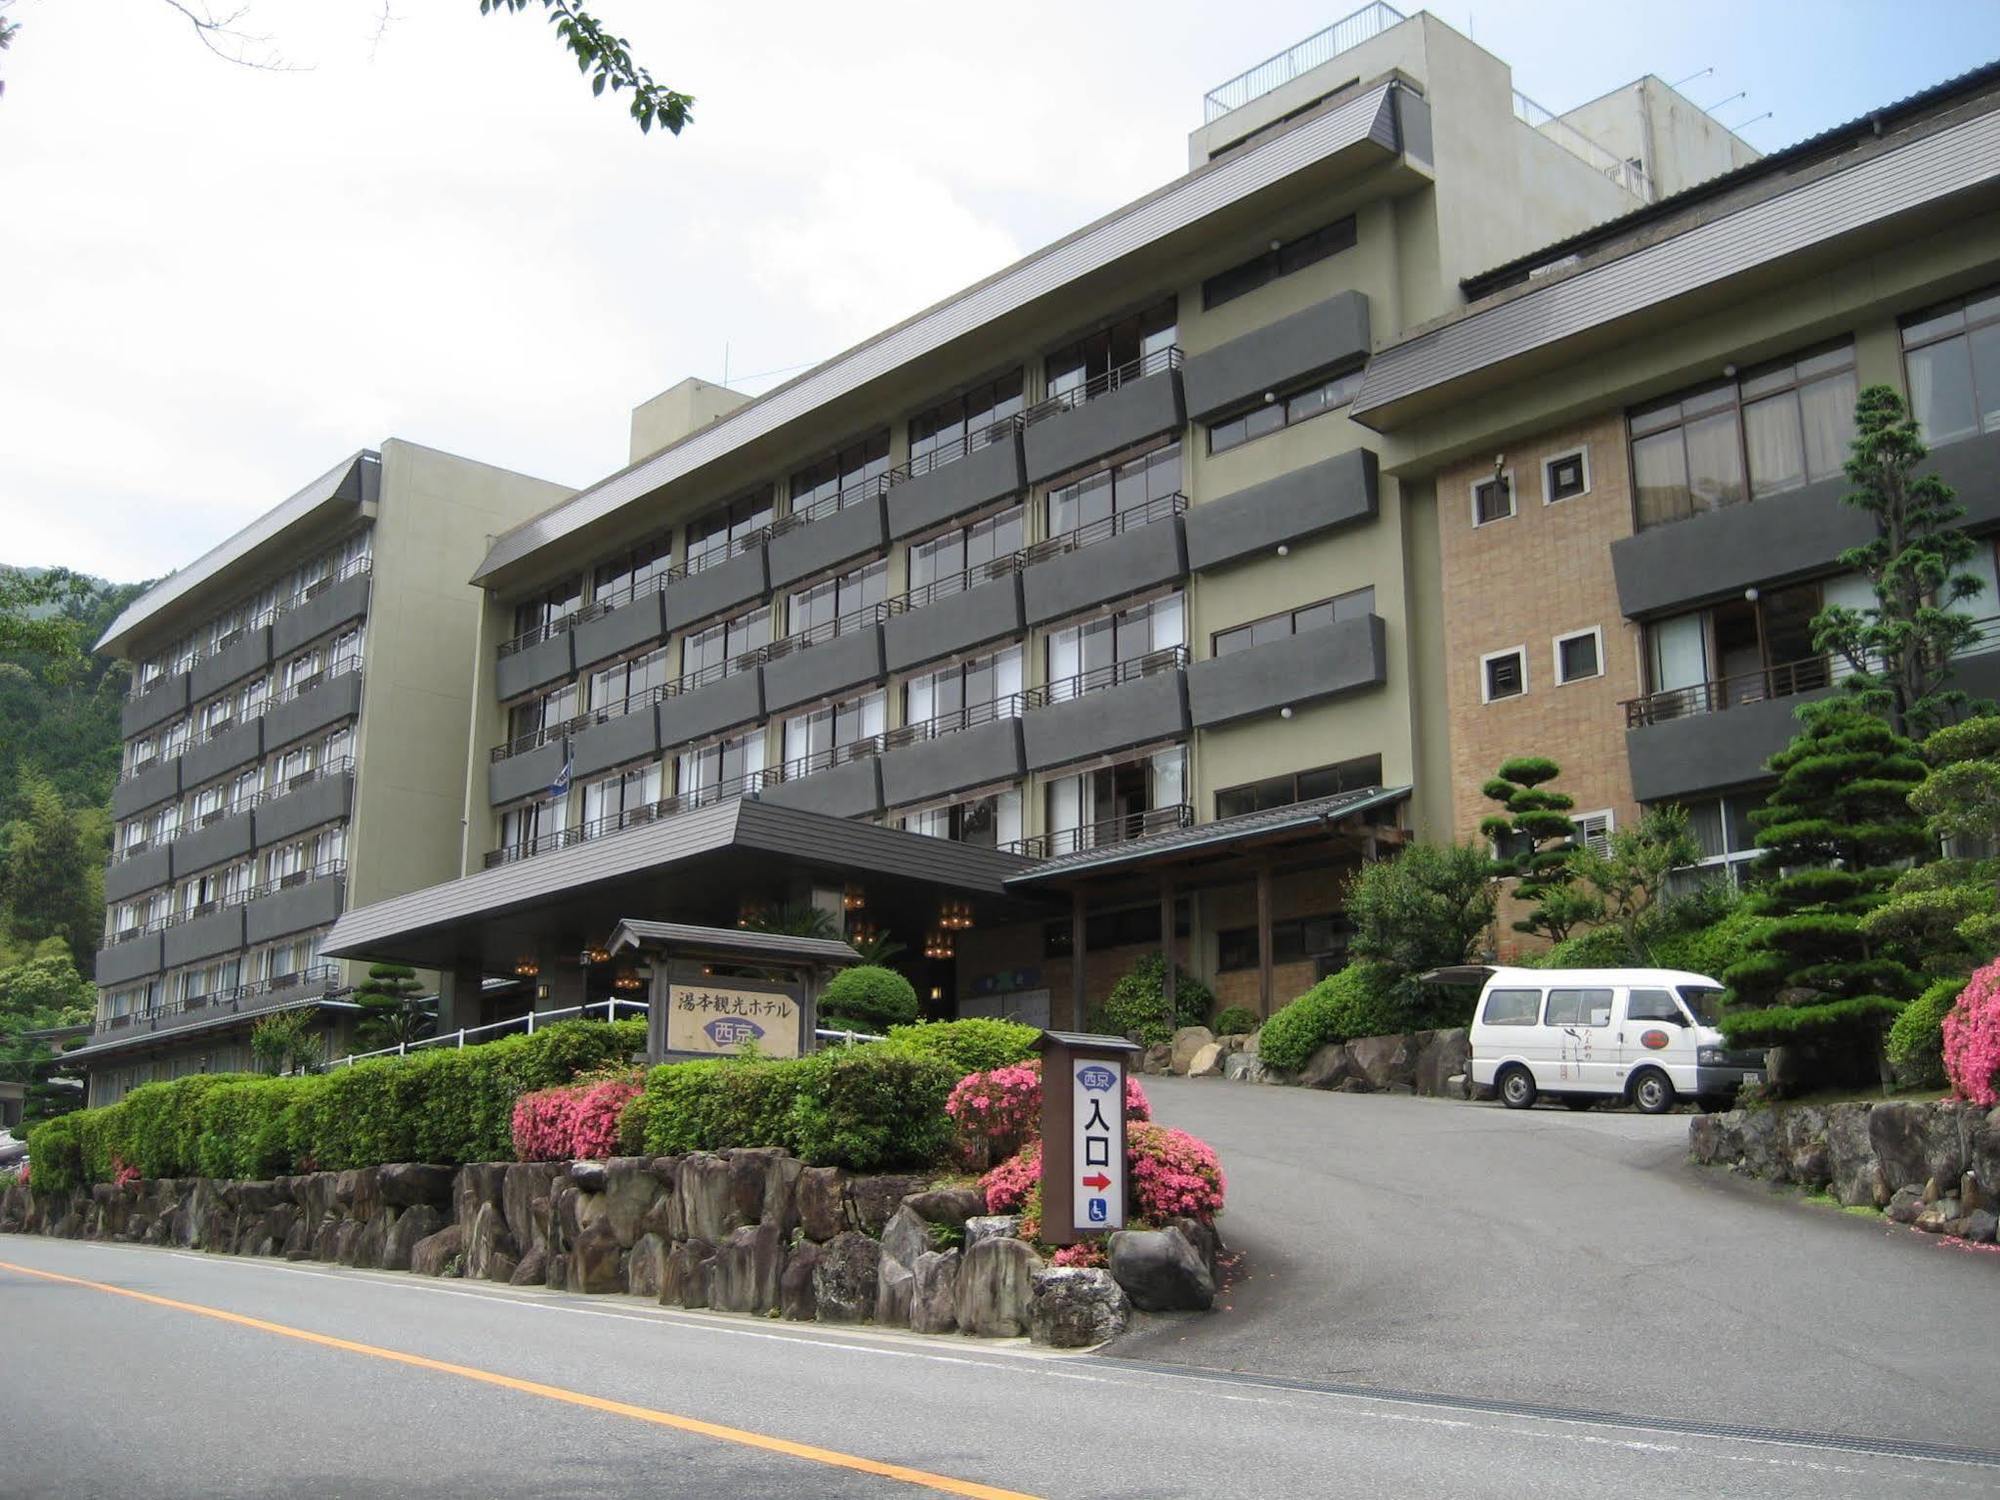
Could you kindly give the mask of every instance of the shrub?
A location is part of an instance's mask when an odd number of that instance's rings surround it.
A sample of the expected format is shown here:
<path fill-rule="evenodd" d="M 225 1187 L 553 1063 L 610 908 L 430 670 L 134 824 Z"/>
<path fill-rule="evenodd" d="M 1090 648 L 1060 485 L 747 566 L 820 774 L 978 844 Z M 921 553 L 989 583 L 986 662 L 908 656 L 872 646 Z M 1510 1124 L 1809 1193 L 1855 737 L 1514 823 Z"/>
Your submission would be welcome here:
<path fill-rule="evenodd" d="M 550 1161 L 604 1159 L 619 1150 L 619 1123 L 625 1107 L 641 1092 L 636 1076 L 589 1081 L 526 1093 L 515 1102 L 511 1129 L 517 1161 Z"/>
<path fill-rule="evenodd" d="M 1358 1037 L 1386 1034 L 1400 1030 L 1404 1019 L 1395 1005 L 1386 969 L 1376 964 L 1354 963 L 1323 980 L 1268 1019 L 1259 1034 L 1258 1055 L 1267 1066 L 1290 1072 L 1299 1071 L 1320 1047 Z"/>
<path fill-rule="evenodd" d="M 1127 1128 L 1127 1159 L 1132 1206 L 1142 1218 L 1158 1223 L 1176 1217 L 1192 1217 L 1206 1224 L 1223 1211 L 1226 1182 L 1214 1148 L 1183 1130 L 1142 1122 Z"/>
<path fill-rule="evenodd" d="M 1976 971 L 1942 1023 L 1943 1061 L 1954 1095 L 1989 1108 L 2000 1103 L 2000 958 Z M 41 1162 L 36 1158 L 38 1174 Z"/>
<path fill-rule="evenodd" d="M 1244 1035 L 1257 1031 L 1260 1021 L 1255 1012 L 1241 1005 L 1232 1005 L 1225 1008 L 1215 1016 L 1211 1028 L 1218 1036 Z"/>
<path fill-rule="evenodd" d="M 1043 1066 L 1040 1058 L 1025 1063 L 966 1076 L 952 1090 L 944 1108 L 958 1131 L 961 1156 L 976 1167 L 1013 1153 L 1039 1135 L 1043 1098 Z M 1150 1120 L 1150 1104 L 1137 1078 L 1127 1073 L 1125 1080 L 1125 1116 L 1130 1121 Z"/>
<path fill-rule="evenodd" d="M 653 1069 L 646 1079 L 644 1115 L 645 1143 L 648 1154 L 668 1155 L 729 1146 L 790 1145 L 790 1107 L 804 1076 L 796 1063 L 750 1058 L 732 1058 L 669 1064 Z"/>
<path fill-rule="evenodd" d="M 1041 1143 L 1035 1141 L 985 1174 L 979 1182 L 989 1214 L 1003 1214 L 1016 1212 L 1023 1208 L 1031 1191 L 1039 1186 L 1041 1171 Z"/>
<path fill-rule="evenodd" d="M 857 965 L 835 975 L 819 994 L 821 1025 L 882 1032 L 891 1027 L 915 1022 L 919 1011 L 915 990 L 907 979 L 892 969 L 874 965 Z"/>
<path fill-rule="evenodd" d="M 962 1076 L 999 1068 L 1033 1057 L 1033 1044 L 1040 1034 L 1039 1028 L 1008 1021 L 980 1018 L 970 1018 L 947 1022 L 933 1022 L 891 1027 L 888 1042 L 904 1050 L 945 1060 Z"/>
<path fill-rule="evenodd" d="M 1890 1028 L 1886 1043 L 1886 1054 L 1901 1080 L 1910 1087 L 1939 1088 L 1945 1082 L 1942 1023 L 1966 985 L 1964 979 L 1947 978 L 1934 981 L 1914 1000 L 1908 1003 Z"/>
<path fill-rule="evenodd" d="M 1168 1041 L 1176 1029 L 1203 1024 L 1214 1007 L 1214 996 L 1203 983 L 1177 965 L 1174 1016 L 1170 1025 L 1166 1012 L 1164 991 L 1166 970 L 1164 956 L 1154 951 L 1143 956 L 1118 980 L 1104 1002 L 1093 1010 L 1090 1024 L 1094 1030 L 1115 1035 L 1136 1037 L 1146 1044 Z"/>

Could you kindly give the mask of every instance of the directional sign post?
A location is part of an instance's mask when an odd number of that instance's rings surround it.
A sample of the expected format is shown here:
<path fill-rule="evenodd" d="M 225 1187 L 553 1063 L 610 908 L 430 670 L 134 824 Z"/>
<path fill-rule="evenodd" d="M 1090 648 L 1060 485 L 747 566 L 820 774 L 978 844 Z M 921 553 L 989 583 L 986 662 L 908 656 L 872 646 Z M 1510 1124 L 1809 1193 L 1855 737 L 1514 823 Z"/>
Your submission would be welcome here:
<path fill-rule="evenodd" d="M 1140 1048 L 1121 1037 L 1045 1031 L 1036 1043 L 1044 1058 L 1043 1121 L 1043 1239 L 1052 1244 L 1067 1244 L 1124 1227 L 1126 1219 L 1126 1155 L 1124 1101 L 1126 1070 Z"/>

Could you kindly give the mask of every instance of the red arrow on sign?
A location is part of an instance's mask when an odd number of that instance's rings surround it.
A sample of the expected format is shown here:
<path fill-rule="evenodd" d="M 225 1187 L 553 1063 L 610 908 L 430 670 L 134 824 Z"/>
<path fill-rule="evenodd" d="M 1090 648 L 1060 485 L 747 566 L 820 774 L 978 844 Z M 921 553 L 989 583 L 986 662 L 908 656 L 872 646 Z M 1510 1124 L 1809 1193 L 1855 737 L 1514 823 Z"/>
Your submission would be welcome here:
<path fill-rule="evenodd" d="M 1094 1176 L 1080 1179 L 1082 1185 L 1100 1191 L 1109 1187 L 1111 1180 L 1101 1172 Z"/>

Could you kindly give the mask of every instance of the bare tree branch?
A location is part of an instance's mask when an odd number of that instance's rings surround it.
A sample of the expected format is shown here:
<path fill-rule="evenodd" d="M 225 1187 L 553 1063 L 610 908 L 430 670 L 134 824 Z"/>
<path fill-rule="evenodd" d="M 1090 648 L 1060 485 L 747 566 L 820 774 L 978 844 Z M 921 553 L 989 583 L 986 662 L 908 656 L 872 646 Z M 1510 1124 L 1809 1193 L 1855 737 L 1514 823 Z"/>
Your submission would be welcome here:
<path fill-rule="evenodd" d="M 249 12 L 250 6 L 246 4 L 225 15 L 217 15 L 205 3 L 197 5 L 189 0 L 163 0 L 167 5 L 186 19 L 208 50 L 226 61 L 248 68 L 271 71 L 301 71 L 299 67 L 286 61 L 275 49 L 271 36 L 245 31 L 239 24 Z M 267 49 L 259 56 L 257 49 Z"/>

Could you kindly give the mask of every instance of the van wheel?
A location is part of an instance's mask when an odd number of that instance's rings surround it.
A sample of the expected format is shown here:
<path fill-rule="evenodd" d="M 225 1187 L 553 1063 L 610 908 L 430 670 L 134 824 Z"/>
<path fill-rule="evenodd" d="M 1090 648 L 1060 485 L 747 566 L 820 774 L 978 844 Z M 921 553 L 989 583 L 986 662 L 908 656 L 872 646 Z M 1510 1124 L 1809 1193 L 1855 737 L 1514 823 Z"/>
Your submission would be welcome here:
<path fill-rule="evenodd" d="M 1591 1109 L 1596 1102 L 1595 1097 L 1580 1095 L 1570 1095 L 1564 1097 L 1562 1102 L 1568 1109 L 1579 1112 Z"/>
<path fill-rule="evenodd" d="M 1632 1101 L 1641 1113 L 1657 1115 L 1669 1112 L 1676 1104 L 1676 1095 L 1670 1080 L 1656 1069 L 1645 1069 L 1633 1079 L 1630 1088 Z"/>
<path fill-rule="evenodd" d="M 1516 1065 L 1502 1071 L 1497 1084 L 1499 1095 L 1503 1103 L 1510 1109 L 1529 1109 L 1537 1102 L 1538 1091 L 1532 1075 L 1526 1068 Z"/>

